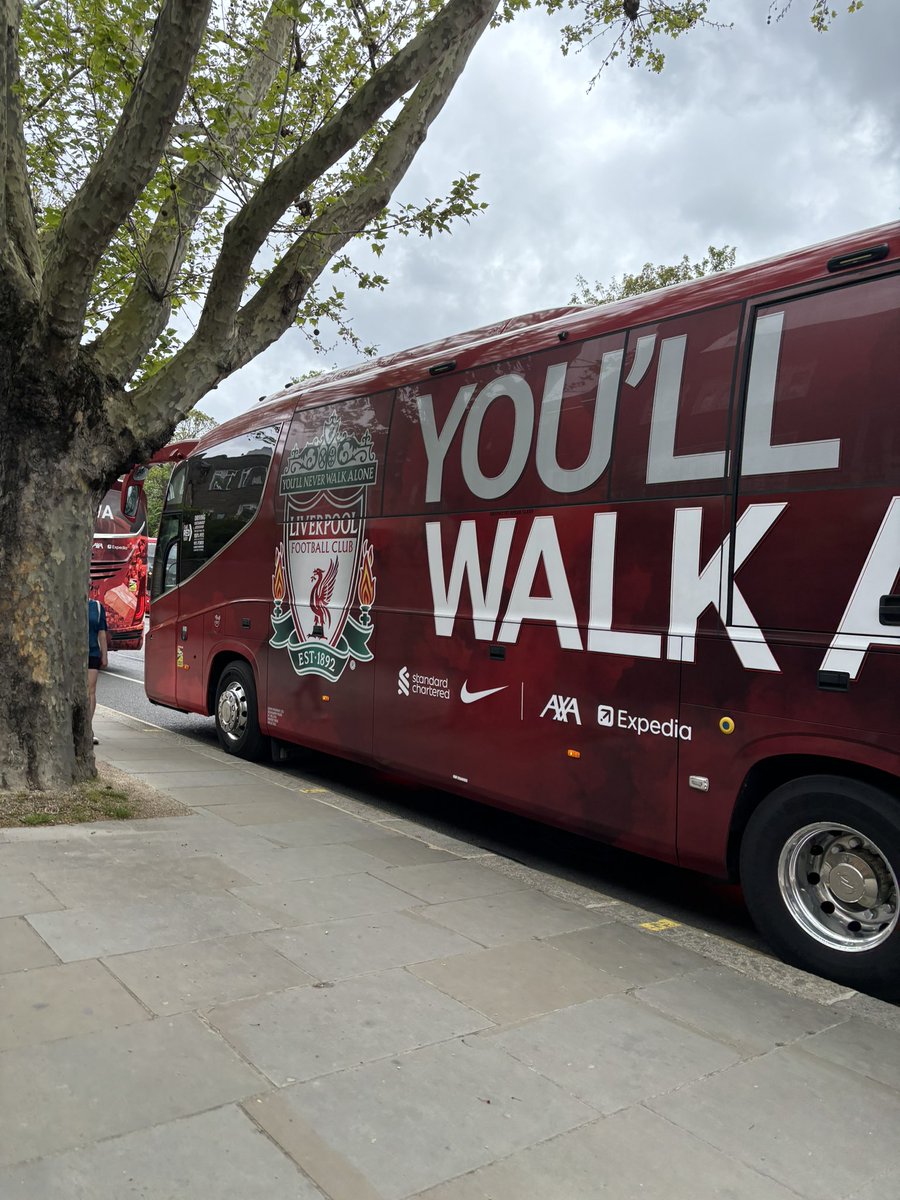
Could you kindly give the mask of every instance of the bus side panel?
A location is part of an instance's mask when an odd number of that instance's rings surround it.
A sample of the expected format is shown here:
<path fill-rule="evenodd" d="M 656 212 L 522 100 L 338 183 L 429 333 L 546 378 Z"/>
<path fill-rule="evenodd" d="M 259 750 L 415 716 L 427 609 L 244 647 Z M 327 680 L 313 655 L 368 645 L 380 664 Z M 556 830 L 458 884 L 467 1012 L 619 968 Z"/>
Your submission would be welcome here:
<path fill-rule="evenodd" d="M 376 680 L 375 745 L 383 763 L 549 822 L 595 835 L 627 848 L 665 858 L 674 856 L 676 775 L 681 735 L 689 736 L 678 717 L 680 661 L 669 653 L 670 554 L 677 501 L 662 500 L 603 509 L 575 506 L 525 513 L 388 519 L 386 532 Z M 707 562 L 722 543 L 724 507 L 722 498 L 711 497 L 691 505 L 703 533 L 693 551 Z M 449 585 L 464 555 L 476 566 L 456 593 Z M 599 629 L 611 597 L 612 631 Z"/>
<path fill-rule="evenodd" d="M 374 667 L 381 636 L 379 613 L 386 566 L 377 527 L 385 467 L 385 451 L 393 394 L 388 392 L 295 411 L 279 466 L 271 541 L 262 554 L 268 571 L 271 610 L 265 726 L 273 735 L 308 746 L 354 758 L 372 758 Z"/>
<path fill-rule="evenodd" d="M 870 767 L 900 779 L 900 733 L 895 719 L 891 725 L 875 716 L 876 723 L 868 727 L 866 714 L 882 711 L 895 702 L 898 655 L 888 650 L 870 651 L 859 679 L 850 685 L 850 692 L 824 692 L 815 685 L 824 647 L 771 642 L 781 670 L 772 676 L 743 670 L 727 638 L 698 639 L 698 665 L 685 665 L 682 719 L 694 729 L 691 743 L 682 743 L 679 783 L 678 838 L 679 862 L 688 868 L 724 875 L 733 806 L 748 773 L 756 764 L 785 756 L 813 756 L 833 760 L 835 774 L 844 772 L 849 764 Z M 698 791 L 688 784 L 689 776 L 708 779 L 709 791 Z M 733 722 L 733 733 L 724 732 L 719 724 L 724 716 Z"/>
<path fill-rule="evenodd" d="M 691 745 L 679 775 L 679 851 L 684 864 L 715 870 L 723 868 L 732 805 L 751 766 L 777 755 L 818 755 L 832 760 L 836 774 L 862 764 L 900 780 L 897 710 L 900 629 L 880 619 L 882 597 L 897 593 L 900 573 L 900 410 L 896 402 L 897 347 L 900 342 L 900 275 L 885 275 L 760 304 L 747 318 L 752 342 L 744 401 L 743 430 L 735 516 L 739 546 L 742 527 L 764 530 L 729 580 L 729 613 L 733 644 L 719 632 L 698 649 L 697 669 L 684 669 L 684 714 L 704 731 Z M 690 787 L 689 774 L 709 779 L 708 794 Z M 734 733 L 724 735 L 718 726 L 722 716 L 734 719 Z"/>

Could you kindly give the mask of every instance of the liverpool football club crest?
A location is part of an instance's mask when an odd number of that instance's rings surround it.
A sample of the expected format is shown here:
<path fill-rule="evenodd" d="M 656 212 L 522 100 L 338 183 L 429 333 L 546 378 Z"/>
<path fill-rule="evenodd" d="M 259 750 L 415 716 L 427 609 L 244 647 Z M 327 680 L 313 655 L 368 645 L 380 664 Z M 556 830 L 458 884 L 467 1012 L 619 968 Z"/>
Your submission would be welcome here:
<path fill-rule="evenodd" d="M 297 675 L 319 675 L 333 682 L 340 677 L 348 661 L 370 662 L 373 656 L 368 644 L 374 627 L 370 613 L 374 600 L 373 549 L 364 535 L 367 489 L 375 483 L 377 464 L 370 435 L 365 431 L 361 437 L 342 430 L 339 416 L 333 411 L 321 433 L 304 447 L 292 446 L 279 483 L 285 506 L 282 540 L 276 549 L 273 587 L 272 648 L 286 648 Z"/>

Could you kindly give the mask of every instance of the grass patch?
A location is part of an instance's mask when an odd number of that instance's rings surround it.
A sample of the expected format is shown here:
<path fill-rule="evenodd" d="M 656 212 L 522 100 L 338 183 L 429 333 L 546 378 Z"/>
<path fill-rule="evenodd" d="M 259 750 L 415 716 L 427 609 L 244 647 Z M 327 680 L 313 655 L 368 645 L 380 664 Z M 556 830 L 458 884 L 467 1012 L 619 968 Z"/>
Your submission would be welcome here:
<path fill-rule="evenodd" d="M 104 764 L 98 763 L 99 778 L 56 792 L 0 791 L 0 827 L 36 827 L 107 821 L 127 820 L 179 814 L 186 811 L 183 806 L 167 797 L 161 796 L 142 782 Z"/>

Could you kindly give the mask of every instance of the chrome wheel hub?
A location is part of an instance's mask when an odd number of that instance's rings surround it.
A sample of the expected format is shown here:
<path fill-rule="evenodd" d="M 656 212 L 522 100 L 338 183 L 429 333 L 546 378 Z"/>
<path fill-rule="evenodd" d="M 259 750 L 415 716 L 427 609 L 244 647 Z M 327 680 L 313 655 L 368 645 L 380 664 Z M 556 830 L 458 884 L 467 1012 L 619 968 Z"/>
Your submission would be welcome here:
<path fill-rule="evenodd" d="M 239 681 L 231 681 L 220 695 L 217 704 L 217 718 L 219 726 L 225 735 L 232 741 L 237 741 L 246 729 L 248 714 L 247 697 L 244 689 Z"/>
<path fill-rule="evenodd" d="M 870 950 L 884 942 L 896 928 L 900 911 L 900 891 L 895 873 L 884 854 L 872 840 L 850 827 L 816 823 L 799 829 L 783 846 L 778 865 L 778 881 L 782 897 L 792 916 L 805 932 L 823 945 L 846 952 Z"/>

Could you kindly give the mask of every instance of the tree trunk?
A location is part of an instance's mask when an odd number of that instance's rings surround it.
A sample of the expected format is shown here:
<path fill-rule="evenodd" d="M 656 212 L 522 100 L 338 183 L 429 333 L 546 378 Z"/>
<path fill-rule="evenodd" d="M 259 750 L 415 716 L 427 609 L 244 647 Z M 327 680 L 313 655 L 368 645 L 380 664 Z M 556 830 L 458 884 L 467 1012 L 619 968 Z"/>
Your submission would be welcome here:
<path fill-rule="evenodd" d="M 87 598 L 90 550 L 98 490 L 102 483 L 97 450 L 110 436 L 103 424 L 100 389 L 90 371 L 82 366 L 63 383 L 49 374 L 44 357 L 7 332 L 0 354 L 0 788 L 46 789 L 64 787 L 93 776 L 94 766 L 87 693 Z"/>

